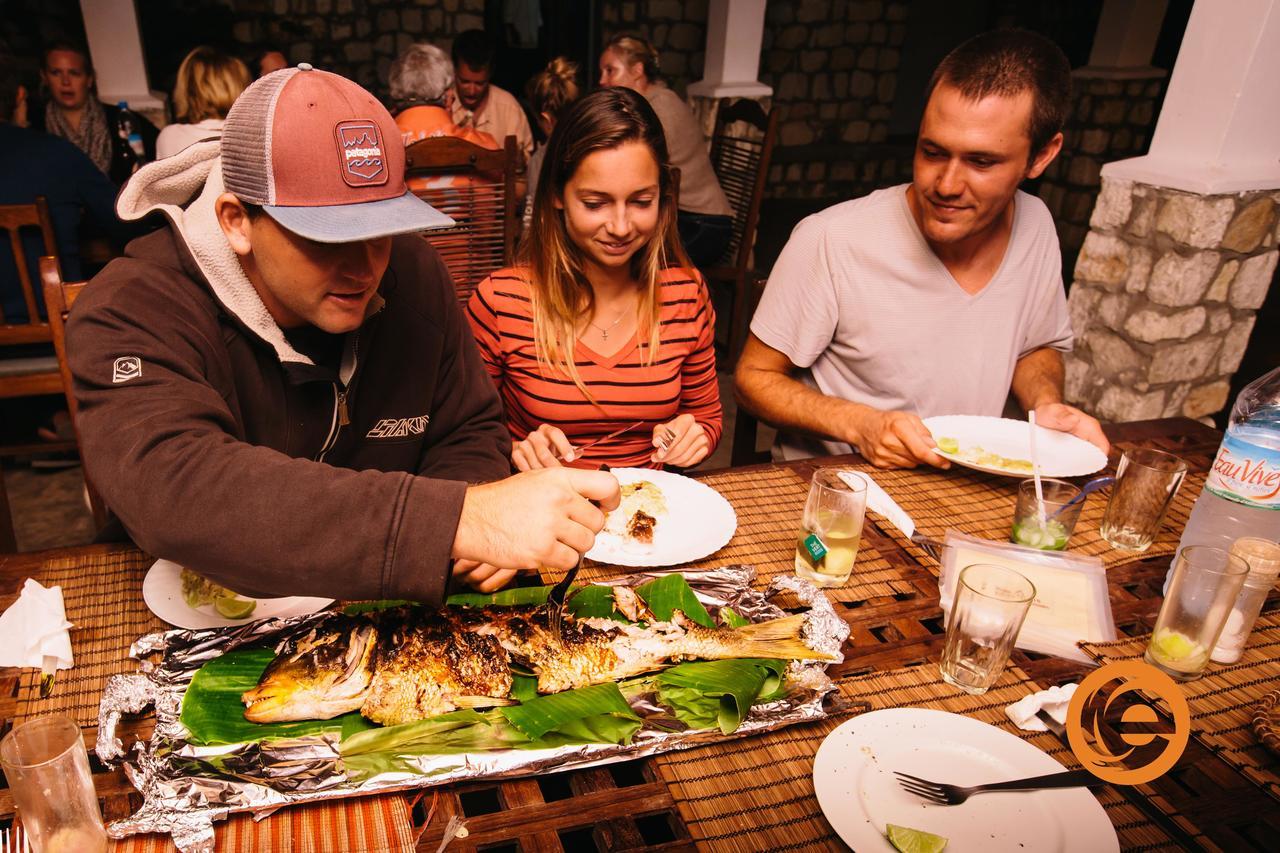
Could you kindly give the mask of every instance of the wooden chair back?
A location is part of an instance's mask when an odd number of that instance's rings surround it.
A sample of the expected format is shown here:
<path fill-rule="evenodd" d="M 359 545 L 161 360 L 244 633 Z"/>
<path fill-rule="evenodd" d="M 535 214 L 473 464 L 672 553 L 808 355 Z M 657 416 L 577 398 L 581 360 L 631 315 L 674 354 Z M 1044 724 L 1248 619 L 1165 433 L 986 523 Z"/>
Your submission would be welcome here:
<path fill-rule="evenodd" d="M 423 236 L 437 251 L 452 275 L 459 300 L 464 306 L 476 286 L 484 277 L 513 263 L 518 224 L 515 185 L 520 165 L 514 136 L 508 135 L 501 150 L 490 150 L 456 137 L 433 137 L 414 142 L 406 148 L 406 177 L 414 194 L 455 220 L 456 226 L 424 232 Z M 453 176 L 452 186 L 422 187 L 422 182 Z"/>
<path fill-rule="evenodd" d="M 776 136 L 778 116 L 776 109 L 765 110 L 758 101 L 744 98 L 739 100 L 721 99 L 710 149 L 710 159 L 720 185 L 734 211 L 731 241 L 722 264 L 704 272 L 708 278 L 731 285 L 733 297 L 727 363 L 731 366 L 741 351 L 750 317 L 747 307 L 751 257 L 758 225 L 761 205 Z"/>
<path fill-rule="evenodd" d="M 65 324 L 74 303 L 87 285 L 87 281 L 68 283 L 62 281 L 61 274 L 55 258 L 43 256 L 40 260 L 40 273 L 52 336 L 58 362 L 60 379 L 74 431 L 77 447 L 82 447 L 80 439 L 77 401 L 74 395 L 72 377 L 67 358 Z M 105 505 L 82 465 L 90 505 L 96 530 L 101 530 L 107 521 L 107 513 Z M 81 450 L 82 463 L 84 454 Z"/>
<path fill-rule="evenodd" d="M 57 253 L 52 221 L 45 197 L 37 197 L 34 203 L 19 205 L 0 205 L 0 228 L 7 232 L 27 317 L 26 322 L 18 322 L 16 317 L 7 317 L 0 306 L 0 398 L 12 398 L 61 393 L 61 383 L 53 358 L 25 355 L 18 357 L 7 354 L 4 348 L 51 342 L 50 325 L 41 318 L 37 282 L 28 266 L 20 232 L 28 228 L 40 229 L 46 254 L 55 258 Z"/>
<path fill-rule="evenodd" d="M 771 453 L 769 448 L 758 449 L 759 420 L 739 403 L 736 409 L 732 439 L 730 465 L 737 466 L 760 464 L 770 461 Z M 752 274 L 748 278 L 746 305 L 748 319 L 753 314 L 765 287 L 766 281 L 764 277 Z"/>

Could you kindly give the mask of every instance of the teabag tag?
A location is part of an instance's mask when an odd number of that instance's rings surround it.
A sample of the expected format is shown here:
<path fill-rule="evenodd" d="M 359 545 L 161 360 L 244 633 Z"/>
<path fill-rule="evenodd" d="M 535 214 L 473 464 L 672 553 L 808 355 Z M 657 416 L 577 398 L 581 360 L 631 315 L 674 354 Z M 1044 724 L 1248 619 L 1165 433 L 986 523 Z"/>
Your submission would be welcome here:
<path fill-rule="evenodd" d="M 870 475 L 863 473 L 840 472 L 839 477 L 855 489 L 858 480 L 866 485 L 868 506 L 887 520 L 903 533 L 909 541 L 916 530 L 911 518 L 882 487 L 878 485 Z"/>

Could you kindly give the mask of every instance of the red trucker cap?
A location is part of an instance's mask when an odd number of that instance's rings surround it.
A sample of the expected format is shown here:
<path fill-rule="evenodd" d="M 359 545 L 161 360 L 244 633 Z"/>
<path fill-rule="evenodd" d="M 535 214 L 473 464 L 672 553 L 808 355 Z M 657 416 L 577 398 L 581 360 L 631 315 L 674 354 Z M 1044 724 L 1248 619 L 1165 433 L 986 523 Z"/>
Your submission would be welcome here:
<path fill-rule="evenodd" d="M 455 222 L 412 194 L 405 185 L 405 153 L 400 131 L 383 105 L 359 85 L 341 76 L 303 64 L 274 72 L 257 80 L 236 99 L 225 121 L 221 146 L 222 171 L 225 187 L 243 201 L 259 205 L 284 228 L 305 238 L 326 243 L 342 243 L 451 226 Z"/>

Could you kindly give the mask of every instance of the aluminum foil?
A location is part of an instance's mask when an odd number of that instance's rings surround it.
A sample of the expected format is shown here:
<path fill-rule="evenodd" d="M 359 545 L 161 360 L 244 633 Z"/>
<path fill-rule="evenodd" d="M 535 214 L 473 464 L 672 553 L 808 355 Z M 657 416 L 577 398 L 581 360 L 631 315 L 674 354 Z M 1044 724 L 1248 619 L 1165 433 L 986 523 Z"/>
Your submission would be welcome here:
<path fill-rule="evenodd" d="M 251 812 L 260 818 L 285 805 L 364 794 L 421 788 L 468 779 L 513 777 L 616 762 L 750 735 L 827 716 L 835 686 L 825 673 L 827 662 L 792 661 L 788 674 L 788 693 L 771 703 L 756 705 L 732 736 L 715 729 L 690 730 L 672 717 L 651 692 L 628 697 L 634 709 L 645 722 L 629 745 L 591 744 L 544 750 L 504 750 L 413 758 L 414 772 L 389 772 L 358 780 L 347 778 L 339 757 L 337 735 L 330 734 L 243 744 L 208 746 L 190 743 L 179 718 L 182 698 L 195 672 L 208 661 L 237 647 L 265 642 L 279 644 L 327 616 L 323 613 L 285 619 L 265 620 L 234 629 L 176 630 L 144 636 L 134 643 L 130 654 L 142 660 L 139 674 L 112 677 L 100 704 L 97 754 L 109 764 L 123 759 L 123 770 L 144 798 L 144 805 L 130 817 L 109 823 L 108 834 L 116 839 L 147 831 L 168 833 L 183 853 L 213 853 L 213 823 L 237 812 Z M 712 610 L 727 606 L 753 623 L 786 615 L 779 605 L 808 607 L 804 638 L 811 647 L 841 660 L 840 648 L 850 631 L 822 592 L 805 580 L 791 576 L 776 577 L 764 594 L 750 587 L 756 571 L 747 566 L 728 566 L 710 570 L 682 572 L 700 601 Z M 151 739 L 126 752 L 115 732 L 122 714 L 137 714 L 150 705 L 155 707 L 156 725 Z M 635 586 L 666 573 L 652 570 L 598 582 L 610 586 Z"/>

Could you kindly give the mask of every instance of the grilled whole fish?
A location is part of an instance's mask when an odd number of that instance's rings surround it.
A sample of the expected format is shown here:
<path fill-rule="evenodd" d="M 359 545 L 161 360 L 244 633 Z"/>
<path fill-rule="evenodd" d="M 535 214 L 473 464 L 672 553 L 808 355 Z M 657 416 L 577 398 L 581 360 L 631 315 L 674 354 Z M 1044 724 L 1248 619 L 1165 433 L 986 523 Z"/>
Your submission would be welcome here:
<path fill-rule="evenodd" d="M 435 716 L 460 708 L 509 704 L 511 661 L 526 665 L 536 674 L 539 693 L 554 693 L 654 671 L 684 660 L 745 658 L 826 659 L 802 642 L 803 614 L 735 628 L 706 628 L 675 611 L 670 621 L 651 621 L 643 627 L 606 619 L 563 617 L 560 632 L 553 631 L 549 606 L 424 609 L 410 606 L 326 620 L 281 653 L 265 670 L 257 687 L 243 694 L 247 719 L 256 723 L 328 718 L 357 709 L 370 720 L 389 725 Z"/>

